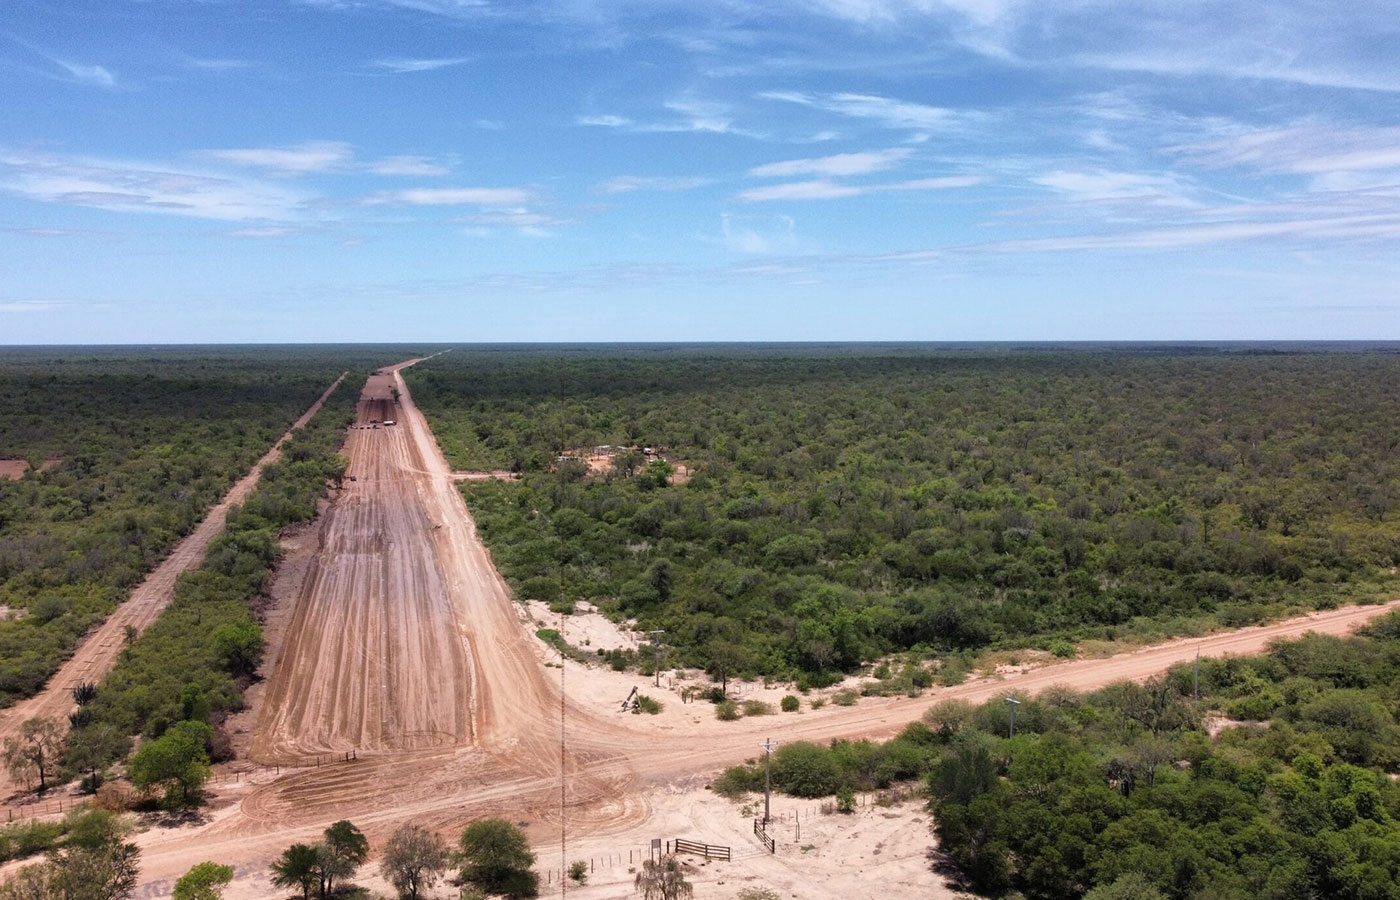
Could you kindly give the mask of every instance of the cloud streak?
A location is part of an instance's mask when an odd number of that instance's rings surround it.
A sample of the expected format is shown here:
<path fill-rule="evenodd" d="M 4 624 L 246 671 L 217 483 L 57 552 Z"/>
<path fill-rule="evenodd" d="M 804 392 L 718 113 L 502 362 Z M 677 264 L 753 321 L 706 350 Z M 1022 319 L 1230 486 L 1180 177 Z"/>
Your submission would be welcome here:
<path fill-rule="evenodd" d="M 971 115 L 950 109 L 875 95 L 858 93 L 815 94 L 798 91 L 766 91 L 757 95 L 762 99 L 794 104 L 842 116 L 870 121 L 887 128 L 926 130 L 940 130 L 962 126 Z"/>
<path fill-rule="evenodd" d="M 0 189 L 35 201 L 98 208 L 112 211 L 152 213 L 231 221 L 258 220 L 288 220 L 299 216 L 309 196 L 299 191 L 245 179 L 221 176 L 179 167 L 71 157 L 53 154 L 0 153 Z"/>
<path fill-rule="evenodd" d="M 374 66 L 396 74 L 405 74 L 432 71 L 460 66 L 471 61 L 469 57 L 453 57 L 449 58 L 387 58 L 374 61 Z"/>
<path fill-rule="evenodd" d="M 978 186 L 987 180 L 981 176 L 947 176 L 916 179 L 891 183 L 854 185 L 835 182 L 825 179 L 786 183 L 745 190 L 736 195 L 736 199 L 746 203 L 792 200 L 827 200 L 861 196 L 875 193 L 957 189 Z"/>
<path fill-rule="evenodd" d="M 365 199 L 365 204 L 373 205 L 448 206 L 517 207 L 527 204 L 532 198 L 531 192 L 518 188 L 478 187 L 451 187 L 447 188 L 418 188 L 376 193 Z"/>
<path fill-rule="evenodd" d="M 818 158 L 788 160 L 761 165 L 750 169 L 748 174 L 755 177 L 788 177 L 811 175 L 834 177 L 860 175 L 884 170 L 894 167 L 912 155 L 913 151 L 907 148 L 896 148 L 887 150 L 847 153 Z"/>

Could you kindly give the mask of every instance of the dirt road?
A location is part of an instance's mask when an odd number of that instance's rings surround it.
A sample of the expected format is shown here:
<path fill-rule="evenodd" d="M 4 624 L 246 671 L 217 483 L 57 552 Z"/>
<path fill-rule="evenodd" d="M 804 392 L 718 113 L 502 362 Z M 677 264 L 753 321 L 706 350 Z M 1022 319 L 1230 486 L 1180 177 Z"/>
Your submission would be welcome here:
<path fill-rule="evenodd" d="M 940 700 L 955 697 L 974 701 L 1015 692 L 1029 695 L 1056 683 L 1086 689 L 1126 678 L 1145 678 L 1196 654 L 1255 653 L 1273 639 L 1314 631 L 1345 634 L 1387 607 L 1349 608 L 1258 628 L 1154 647 L 1106 659 L 1077 661 L 927 693 L 924 697 L 871 699 L 782 718 L 717 722 L 704 704 L 669 707 L 670 717 L 618 715 L 613 693 L 620 697 L 628 677 L 567 664 L 567 743 L 560 752 L 558 665 L 524 624 L 476 531 L 446 462 L 398 371 L 412 360 L 370 379 L 348 440 L 352 481 L 320 522 L 319 549 L 299 594 L 252 731 L 253 759 L 284 764 L 314 754 L 356 749 L 359 760 L 273 776 L 268 769 L 224 793 L 228 799 L 203 826 L 142 834 L 144 896 L 161 897 L 175 878 L 198 860 L 213 859 L 238 867 L 229 899 L 267 897 L 266 864 L 290 843 L 313 839 L 332 821 L 349 817 L 380 847 L 394 827 L 408 820 L 446 831 L 486 814 L 529 823 L 533 840 L 559 844 L 560 766 L 565 770 L 569 833 L 632 840 L 652 837 L 657 787 L 702 776 L 756 754 L 756 743 L 780 725 L 785 740 L 888 735 Z"/>
<path fill-rule="evenodd" d="M 21 723 L 36 716 L 55 718 L 66 725 L 66 717 L 74 708 L 71 692 L 78 684 L 99 682 L 112 667 L 125 643 L 125 632 L 128 625 L 139 632 L 145 629 L 172 600 L 177 578 L 201 563 L 211 541 L 222 531 L 229 508 L 242 503 L 257 485 L 263 466 L 281 459 L 281 448 L 294 431 L 309 422 L 344 379 L 346 373 L 342 373 L 293 425 L 242 478 L 237 481 L 191 533 L 178 542 L 173 550 L 132 592 L 128 598 L 94 631 L 86 636 L 71 658 L 60 667 L 40 693 L 0 713 L 0 742 L 16 733 Z M 0 796 L 6 796 L 16 787 L 9 782 L 7 773 L 0 772 Z"/>

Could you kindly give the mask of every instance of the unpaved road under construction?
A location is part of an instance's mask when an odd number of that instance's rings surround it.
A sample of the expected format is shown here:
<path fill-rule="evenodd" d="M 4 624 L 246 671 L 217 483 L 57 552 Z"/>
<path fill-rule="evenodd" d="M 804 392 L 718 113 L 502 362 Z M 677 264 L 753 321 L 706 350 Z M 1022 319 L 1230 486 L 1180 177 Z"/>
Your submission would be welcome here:
<path fill-rule="evenodd" d="M 236 805 L 219 809 L 202 825 L 143 834 L 143 896 L 160 897 L 189 866 L 207 858 L 238 867 L 229 898 L 266 896 L 265 865 L 291 842 L 312 840 L 335 819 L 351 818 L 379 848 L 395 826 L 410 821 L 445 831 L 487 814 L 531 823 L 537 839 L 558 838 L 562 766 L 569 833 L 646 836 L 649 789 L 753 757 L 757 742 L 775 728 L 773 721 L 696 722 L 693 733 L 660 733 L 639 718 L 566 701 L 567 739 L 561 750 L 559 669 L 542 666 L 537 642 L 521 624 L 509 593 L 478 536 L 449 468 L 399 373 L 411 360 L 369 378 L 349 440 L 350 480 L 319 523 L 318 550 L 303 579 L 260 708 L 254 712 L 249 758 L 258 766 Z M 784 740 L 890 735 L 941 699 L 977 701 L 1014 692 L 1031 694 L 1055 684 L 1082 689 L 1151 676 L 1200 652 L 1206 655 L 1258 653 L 1273 639 L 1314 631 L 1343 635 L 1394 604 L 1332 611 L 1281 623 L 1154 647 L 1105 659 L 1076 661 L 930 692 L 919 698 L 880 698 L 781 719 Z M 315 757 L 337 763 L 293 770 L 267 768 L 309 763 Z"/>
<path fill-rule="evenodd" d="M 41 692 L 0 713 L 0 743 L 17 733 L 21 723 L 35 717 L 53 718 L 66 726 L 68 714 L 75 708 L 71 689 L 83 683 L 97 683 L 111 670 L 126 642 L 126 628 L 130 626 L 140 633 L 171 603 L 179 575 L 196 568 L 202 561 L 211 541 L 222 532 L 229 509 L 244 502 L 259 482 L 263 466 L 279 460 L 284 443 L 313 417 L 345 378 L 343 372 L 242 478 L 238 480 L 192 531 L 177 543 L 168 556 L 145 577 L 129 596 L 99 627 L 86 637 L 74 653 L 49 680 Z M 0 769 L 0 797 L 8 795 L 14 788 L 4 771 Z"/>

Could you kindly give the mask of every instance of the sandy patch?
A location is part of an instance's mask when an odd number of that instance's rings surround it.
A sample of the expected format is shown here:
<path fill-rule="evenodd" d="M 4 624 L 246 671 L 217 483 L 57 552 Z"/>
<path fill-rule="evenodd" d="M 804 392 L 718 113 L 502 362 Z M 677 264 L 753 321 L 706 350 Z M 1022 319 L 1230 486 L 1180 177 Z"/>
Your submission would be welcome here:
<path fill-rule="evenodd" d="M 569 885 L 568 893 L 583 900 L 603 900 L 631 895 L 638 860 L 647 856 L 652 838 L 668 841 L 680 838 L 731 848 L 732 860 L 705 860 L 702 856 L 682 855 L 697 897 L 731 900 L 744 888 L 768 888 L 781 896 L 833 900 L 872 896 L 873 884 L 892 897 L 950 898 L 957 895 L 932 869 L 929 855 L 934 846 L 928 816 L 919 800 L 884 807 L 874 804 L 874 797 L 860 797 L 861 805 L 850 815 L 823 812 L 823 803 L 774 795 L 768 834 L 776 840 L 776 854 L 770 854 L 753 833 L 753 818 L 762 811 L 762 795 L 737 803 L 717 796 L 698 785 L 653 791 L 647 799 L 653 813 L 643 826 L 610 839 L 586 839 L 570 843 L 563 858 L 588 862 L 591 872 L 585 886 Z M 544 842 L 534 835 L 543 896 L 557 890 L 561 859 L 557 833 Z"/>
<path fill-rule="evenodd" d="M 573 646 L 586 651 L 607 650 L 637 650 L 646 637 L 633 632 L 628 625 L 619 626 L 600 613 L 595 606 L 584 601 L 576 603 L 574 614 L 563 616 L 563 635 L 566 642 Z M 530 617 L 536 629 L 547 628 L 559 630 L 561 616 L 551 611 L 545 602 L 531 599 L 525 603 Z"/>
<path fill-rule="evenodd" d="M 29 467 L 26 459 L 0 459 L 0 479 L 7 480 L 17 480 L 22 479 Z"/>
<path fill-rule="evenodd" d="M 450 474 L 452 481 L 475 481 L 502 480 L 517 481 L 521 479 L 519 473 L 503 470 L 491 470 L 487 471 L 455 471 Z"/>

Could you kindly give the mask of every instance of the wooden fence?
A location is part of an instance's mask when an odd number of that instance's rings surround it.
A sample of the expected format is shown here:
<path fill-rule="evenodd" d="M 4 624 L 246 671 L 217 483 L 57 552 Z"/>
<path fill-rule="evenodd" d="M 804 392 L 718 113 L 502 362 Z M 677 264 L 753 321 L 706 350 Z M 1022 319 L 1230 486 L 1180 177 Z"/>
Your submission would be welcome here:
<path fill-rule="evenodd" d="M 670 842 L 676 853 L 687 853 L 704 856 L 707 860 L 714 859 L 729 861 L 732 857 L 731 848 L 726 846 L 712 845 L 678 838 Z"/>
<path fill-rule="evenodd" d="M 755 818 L 753 822 L 753 831 L 760 841 L 768 850 L 770 854 L 776 854 L 776 840 L 768 835 L 761 819 Z"/>

